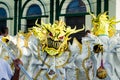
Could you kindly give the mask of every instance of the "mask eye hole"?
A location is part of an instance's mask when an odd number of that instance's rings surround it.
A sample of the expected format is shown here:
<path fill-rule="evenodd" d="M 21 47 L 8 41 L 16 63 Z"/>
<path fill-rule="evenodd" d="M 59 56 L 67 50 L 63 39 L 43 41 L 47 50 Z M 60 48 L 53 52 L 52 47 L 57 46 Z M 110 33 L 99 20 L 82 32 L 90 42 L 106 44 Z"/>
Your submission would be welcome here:
<path fill-rule="evenodd" d="M 60 37 L 59 38 L 59 39 L 63 39 L 63 36 L 62 36 Z"/>
<path fill-rule="evenodd" d="M 49 35 L 52 36 L 54 35 L 50 32 Z"/>

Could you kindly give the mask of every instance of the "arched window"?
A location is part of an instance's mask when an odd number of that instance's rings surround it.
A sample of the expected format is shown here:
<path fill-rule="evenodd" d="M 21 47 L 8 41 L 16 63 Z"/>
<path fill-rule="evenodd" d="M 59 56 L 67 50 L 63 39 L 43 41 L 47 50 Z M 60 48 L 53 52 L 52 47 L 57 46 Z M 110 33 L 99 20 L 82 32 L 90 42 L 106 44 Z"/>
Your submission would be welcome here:
<path fill-rule="evenodd" d="M 2 26 L 6 26 L 7 24 L 6 25 L 7 19 L 6 21 L 7 17 L 7 14 L 5 9 L 4 8 L 0 8 L 0 28 Z"/>
<path fill-rule="evenodd" d="M 68 16 L 65 17 L 66 21 L 66 24 L 72 27 L 73 29 L 76 25 L 77 29 L 82 28 L 85 23 L 85 15 L 78 16 L 76 15 L 75 14 L 79 13 L 77 14 L 82 13 L 86 13 L 86 7 L 82 0 L 73 0 L 68 6 L 66 11 L 68 11 L 65 13 L 69 14 L 73 14 L 75 15 L 70 16 L 66 17 Z M 84 36 L 84 31 L 71 35 L 72 38 L 75 37 L 80 41 L 81 41 L 81 37 Z M 72 41 L 72 40 L 71 39 L 71 41 Z"/>
<path fill-rule="evenodd" d="M 67 9 L 67 13 L 79 13 L 86 12 L 86 8 L 84 2 L 83 4 L 82 0 L 74 0 L 68 5 Z"/>
<path fill-rule="evenodd" d="M 30 28 L 34 26 L 35 24 L 36 18 L 33 17 L 40 16 L 42 14 L 41 10 L 39 6 L 35 4 L 34 4 L 30 6 L 27 11 L 27 28 Z M 41 21 L 40 17 L 38 22 L 40 23 Z"/>

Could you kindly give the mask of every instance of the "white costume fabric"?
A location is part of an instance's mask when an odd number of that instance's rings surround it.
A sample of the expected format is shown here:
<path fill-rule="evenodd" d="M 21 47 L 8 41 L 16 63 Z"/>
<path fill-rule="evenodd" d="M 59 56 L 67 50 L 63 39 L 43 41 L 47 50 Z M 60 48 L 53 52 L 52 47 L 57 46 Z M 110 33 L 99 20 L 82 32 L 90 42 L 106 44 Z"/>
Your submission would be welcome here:
<path fill-rule="evenodd" d="M 0 45 L 0 58 L 2 58 L 8 62 L 10 65 L 12 62 L 12 60 L 9 56 L 8 52 L 2 44 L 1 42 Z M 0 36 L 0 40 L 1 40 L 3 36 Z M 10 38 L 12 37 L 10 36 L 9 36 Z"/>
<path fill-rule="evenodd" d="M 120 63 L 119 59 L 120 43 L 119 44 L 120 37 L 115 36 L 110 38 L 107 37 L 109 36 L 103 36 L 95 37 L 92 35 L 90 35 L 82 39 L 82 44 L 84 56 L 86 55 L 84 54 L 88 52 L 85 52 L 87 48 L 84 49 L 84 46 L 85 42 L 90 42 L 91 50 L 92 55 L 91 53 L 91 59 L 93 62 L 94 75 L 92 76 L 95 78 L 91 79 L 90 77 L 90 80 L 120 80 L 119 75 L 120 77 L 119 73 L 120 73 L 119 67 L 118 67 Z M 103 63 L 105 68 L 107 72 L 107 77 L 104 79 L 98 79 L 96 76 L 96 72 L 99 67 L 101 64 L 101 53 L 98 54 L 94 53 L 92 49 L 94 44 L 102 44 L 103 46 L 104 51 L 103 52 Z M 84 59 L 83 55 L 82 57 L 78 56 L 78 60 L 80 60 L 80 58 L 83 58 Z"/>
<path fill-rule="evenodd" d="M 12 71 L 10 67 L 10 66 L 4 59 L 0 58 L 0 80 L 11 80 L 13 73 L 12 75 Z"/>
<path fill-rule="evenodd" d="M 11 61 L 11 58 L 10 60 L 9 55 L 7 51 L 2 45 L 0 42 L 0 80 L 11 80 L 11 79 L 13 75 L 12 70 L 10 65 Z M 3 36 L 0 36 L 0 40 L 1 40 Z"/>

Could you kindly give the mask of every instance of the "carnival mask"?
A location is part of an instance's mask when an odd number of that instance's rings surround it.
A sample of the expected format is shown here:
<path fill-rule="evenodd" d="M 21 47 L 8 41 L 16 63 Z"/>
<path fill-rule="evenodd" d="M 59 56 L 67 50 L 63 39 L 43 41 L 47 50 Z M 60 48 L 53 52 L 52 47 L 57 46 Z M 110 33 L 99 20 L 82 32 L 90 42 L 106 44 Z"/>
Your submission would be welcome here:
<path fill-rule="evenodd" d="M 76 30 L 76 27 L 73 29 L 72 30 L 70 26 L 66 26 L 66 24 L 62 21 L 56 21 L 52 24 L 48 23 L 50 24 L 46 24 L 42 22 L 40 26 L 40 24 L 38 24 L 38 19 L 35 24 L 37 24 L 29 31 L 33 32 L 34 35 L 40 40 L 40 44 L 42 47 L 42 51 L 44 51 L 48 53 L 49 55 L 53 56 L 57 55 L 61 55 L 68 47 L 68 41 L 70 40 L 69 36 L 74 33 L 76 33 L 80 31 L 84 30 L 84 28 Z"/>

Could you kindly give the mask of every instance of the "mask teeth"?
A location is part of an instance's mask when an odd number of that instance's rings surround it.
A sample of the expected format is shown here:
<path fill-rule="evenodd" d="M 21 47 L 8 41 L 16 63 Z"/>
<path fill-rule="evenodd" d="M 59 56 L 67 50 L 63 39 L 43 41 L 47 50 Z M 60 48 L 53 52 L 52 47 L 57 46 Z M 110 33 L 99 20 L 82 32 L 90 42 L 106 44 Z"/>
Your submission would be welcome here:
<path fill-rule="evenodd" d="M 48 47 L 58 49 L 61 43 L 60 41 L 54 41 L 50 39 L 48 39 Z"/>

